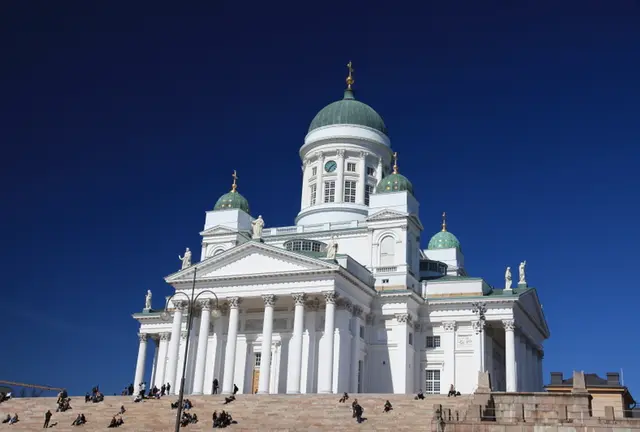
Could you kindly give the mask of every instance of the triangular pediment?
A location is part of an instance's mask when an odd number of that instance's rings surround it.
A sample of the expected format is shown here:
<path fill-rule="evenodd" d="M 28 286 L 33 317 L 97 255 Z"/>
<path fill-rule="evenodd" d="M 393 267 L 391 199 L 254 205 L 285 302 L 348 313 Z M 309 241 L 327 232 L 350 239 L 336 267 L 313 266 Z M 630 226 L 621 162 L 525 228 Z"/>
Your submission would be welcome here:
<path fill-rule="evenodd" d="M 527 313 L 539 328 L 543 329 L 544 333 L 549 337 L 549 330 L 546 319 L 545 317 L 535 289 L 530 289 L 521 295 L 518 300 L 522 307 Z"/>
<path fill-rule="evenodd" d="M 223 235 L 235 234 L 238 232 L 237 231 L 225 226 L 221 225 L 217 225 L 212 227 L 211 227 L 201 232 L 200 235 L 204 236 Z"/>
<path fill-rule="evenodd" d="M 391 219 L 405 218 L 410 215 L 406 213 L 393 210 L 389 209 L 384 209 L 375 213 L 367 218 L 367 221 L 379 221 Z"/>
<path fill-rule="evenodd" d="M 191 267 L 169 276 L 165 280 L 169 283 L 175 283 L 191 281 L 196 267 L 197 271 L 196 279 L 255 277 L 259 275 L 282 275 L 302 273 L 312 271 L 338 270 L 339 266 L 313 258 L 255 241 L 250 241 L 196 264 Z"/>

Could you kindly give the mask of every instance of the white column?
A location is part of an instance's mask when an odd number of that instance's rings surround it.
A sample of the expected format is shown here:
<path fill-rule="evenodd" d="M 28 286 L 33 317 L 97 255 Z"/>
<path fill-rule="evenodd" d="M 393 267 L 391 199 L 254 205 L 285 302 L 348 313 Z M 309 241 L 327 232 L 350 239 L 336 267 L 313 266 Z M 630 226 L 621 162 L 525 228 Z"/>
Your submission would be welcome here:
<path fill-rule="evenodd" d="M 310 191 L 308 179 L 310 170 L 308 158 L 303 161 L 302 167 L 303 175 L 302 183 L 301 206 L 301 210 L 309 206 L 310 200 Z"/>
<path fill-rule="evenodd" d="M 303 336 L 304 328 L 304 312 L 306 295 L 302 293 L 294 293 L 293 296 L 295 306 L 294 313 L 293 333 L 289 347 L 291 360 L 289 366 L 291 368 L 287 382 L 287 393 L 296 394 L 300 394 L 301 384 L 302 362 Z"/>
<path fill-rule="evenodd" d="M 211 303 L 212 302 L 208 299 L 198 301 L 201 308 L 201 313 L 196 360 L 194 376 L 194 383 L 192 395 L 200 395 L 203 393 L 207 351 L 208 345 L 209 331 L 210 323 Z"/>
<path fill-rule="evenodd" d="M 146 357 L 147 339 L 148 335 L 144 333 L 138 334 L 139 340 L 139 347 L 136 366 L 134 382 L 134 387 L 137 392 L 139 384 L 143 382 L 144 378 L 145 366 Z"/>
<path fill-rule="evenodd" d="M 336 193 L 336 199 L 335 201 L 339 203 L 343 202 L 344 190 L 344 171 L 345 165 L 344 161 L 345 151 L 343 150 L 337 150 L 337 170 Z"/>
<path fill-rule="evenodd" d="M 258 394 L 269 394 L 269 389 L 271 374 L 271 364 L 272 356 L 270 355 L 272 346 L 273 328 L 273 321 L 275 296 L 271 294 L 262 295 L 265 306 L 263 325 L 262 341 L 261 350 L 262 354 L 261 358 Z"/>
<path fill-rule="evenodd" d="M 237 297 L 232 297 L 227 299 L 229 303 L 229 322 L 227 336 L 227 342 L 225 356 L 223 385 L 222 386 L 222 393 L 229 394 L 233 391 L 235 367 L 236 350 L 239 320 L 239 311 L 238 307 L 241 300 Z"/>
<path fill-rule="evenodd" d="M 323 180 L 324 166 L 324 152 L 318 152 L 318 158 L 317 178 L 316 182 L 317 186 L 316 191 L 316 205 L 324 203 L 323 198 L 324 198 L 323 193 L 324 184 Z"/>
<path fill-rule="evenodd" d="M 382 164 L 382 159 L 380 158 L 379 157 L 375 175 L 376 179 L 376 186 L 381 181 L 383 173 Z"/>
<path fill-rule="evenodd" d="M 365 201 L 365 190 L 367 183 L 367 177 L 366 160 L 367 152 L 360 152 L 359 173 L 359 178 L 357 190 L 356 200 L 356 204 L 360 204 L 363 205 Z"/>
<path fill-rule="evenodd" d="M 543 365 L 544 352 L 539 350 L 538 356 L 538 360 L 537 364 L 538 370 L 538 387 L 539 387 L 538 391 L 544 391 L 544 386 Z"/>
<path fill-rule="evenodd" d="M 334 348 L 335 316 L 335 302 L 337 297 L 335 292 L 323 292 L 326 302 L 324 335 L 320 352 L 318 371 L 318 393 L 333 393 Z"/>
<path fill-rule="evenodd" d="M 475 374 L 474 380 L 476 380 L 476 384 L 477 386 L 478 372 L 485 372 L 484 349 L 484 333 L 485 321 L 483 320 L 472 321 L 472 327 L 475 333 L 474 338 L 474 350 L 475 368 L 478 370 Z"/>
<path fill-rule="evenodd" d="M 503 324 L 505 331 L 505 365 L 506 387 L 506 392 L 517 392 L 517 376 L 515 352 L 516 351 L 515 336 L 514 334 L 515 326 L 514 320 L 503 320 Z"/>
<path fill-rule="evenodd" d="M 353 318 L 352 319 L 352 332 L 353 338 L 351 342 L 352 351 L 351 354 L 351 366 L 350 375 L 351 379 L 350 388 L 351 393 L 358 393 L 358 374 L 360 355 L 361 348 L 360 329 L 362 322 L 362 316 L 363 308 L 355 304 L 352 309 Z"/>
<path fill-rule="evenodd" d="M 444 331 L 444 336 L 442 342 L 442 346 L 444 353 L 444 369 L 443 378 L 440 386 L 442 394 L 447 394 L 451 385 L 455 386 L 456 382 L 455 375 L 455 360 L 456 340 L 455 342 L 456 325 L 456 321 L 450 321 L 441 323 Z M 421 381 L 419 388 L 424 389 L 425 387 L 425 383 Z M 423 375 L 421 370 L 421 372 L 421 378 Z"/>
<path fill-rule="evenodd" d="M 159 339 L 155 336 L 153 337 L 154 345 L 154 356 L 152 364 L 152 369 L 151 378 L 149 382 L 149 386 L 147 387 L 151 388 L 155 383 L 156 379 L 157 368 L 159 353 Z"/>
<path fill-rule="evenodd" d="M 179 349 L 181 333 L 183 310 L 187 303 L 183 301 L 173 301 L 175 307 L 170 342 L 168 350 L 168 362 L 167 369 L 165 373 L 165 379 L 175 390 L 177 387 L 177 383 L 176 379 L 179 354 Z"/>
<path fill-rule="evenodd" d="M 528 342 L 524 334 L 520 333 L 518 339 L 519 347 L 519 351 L 517 351 L 517 358 L 516 362 L 518 370 L 518 376 L 520 379 L 520 386 L 517 391 L 529 391 L 528 383 L 530 376 L 530 371 L 528 368 L 528 361 L 527 348 Z"/>
<path fill-rule="evenodd" d="M 154 384 L 159 388 L 164 384 L 166 384 L 165 380 L 165 374 L 167 359 L 167 354 L 168 342 L 170 337 L 170 333 L 166 332 L 160 334 L 160 339 L 158 351 L 158 358 L 156 368 L 156 373 L 155 380 Z"/>

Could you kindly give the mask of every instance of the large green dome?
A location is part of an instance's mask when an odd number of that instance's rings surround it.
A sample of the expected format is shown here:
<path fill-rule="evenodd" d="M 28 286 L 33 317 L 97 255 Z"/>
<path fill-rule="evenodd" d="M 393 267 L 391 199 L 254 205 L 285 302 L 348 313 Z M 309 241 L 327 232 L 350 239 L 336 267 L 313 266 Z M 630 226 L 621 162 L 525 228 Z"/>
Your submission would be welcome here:
<path fill-rule="evenodd" d="M 365 126 L 379 131 L 387 135 L 387 129 L 382 118 L 374 109 L 367 105 L 356 100 L 352 90 L 346 89 L 342 100 L 334 102 L 326 106 L 315 116 L 310 125 L 308 132 L 324 126 L 345 124 Z"/>
<path fill-rule="evenodd" d="M 242 210 L 248 214 L 250 214 L 248 201 L 239 193 L 235 189 L 223 195 L 219 198 L 214 207 L 214 210 L 218 210 L 237 209 Z"/>
<path fill-rule="evenodd" d="M 461 246 L 459 241 L 456 236 L 451 233 L 447 231 L 441 231 L 434 235 L 430 240 L 428 244 L 428 250 L 455 248 L 460 249 Z"/>
<path fill-rule="evenodd" d="M 411 182 L 404 176 L 398 173 L 392 173 L 382 179 L 378 184 L 376 188 L 376 193 L 386 193 L 403 191 L 407 191 L 413 195 L 413 187 Z"/>

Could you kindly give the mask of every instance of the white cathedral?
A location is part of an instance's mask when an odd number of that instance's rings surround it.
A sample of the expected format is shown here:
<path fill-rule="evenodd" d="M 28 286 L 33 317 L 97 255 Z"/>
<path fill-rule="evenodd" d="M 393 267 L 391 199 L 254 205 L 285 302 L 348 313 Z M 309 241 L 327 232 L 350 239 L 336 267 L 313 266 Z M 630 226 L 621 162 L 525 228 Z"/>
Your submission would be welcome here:
<path fill-rule="evenodd" d="M 489 371 L 494 391 L 543 391 L 543 343 L 550 335 L 535 288 L 528 287 L 521 262 L 517 286 L 512 287 L 510 268 L 505 275 L 505 287 L 496 290 L 481 278 L 467 275 L 460 241 L 448 230 L 443 216 L 442 229 L 430 238 L 427 249 L 420 249 L 423 227 L 411 182 L 401 174 L 382 117 L 371 107 L 355 99 L 351 66 L 343 99 L 325 106 L 313 119 L 300 151 L 303 169 L 300 210 L 292 227 L 268 227 L 261 216 L 253 218 L 247 201 L 238 191 L 234 172 L 232 189 L 218 200 L 213 210 L 206 212 L 200 262 L 191 263 L 191 253 L 187 248 L 181 270 L 164 278 L 176 291 L 159 309 L 152 309 L 150 291 L 143 311 L 132 315 L 140 324 L 138 354 L 134 385 L 147 381 L 147 388 L 170 383 L 175 394 L 184 375 L 186 394 L 212 394 L 214 378 L 219 381 L 221 393 L 231 393 L 235 384 L 241 393 L 417 393 L 447 393 L 452 385 L 463 394 L 475 392 L 479 371 Z M 147 344 L 150 339 L 156 347 L 149 378 L 145 373 Z"/>

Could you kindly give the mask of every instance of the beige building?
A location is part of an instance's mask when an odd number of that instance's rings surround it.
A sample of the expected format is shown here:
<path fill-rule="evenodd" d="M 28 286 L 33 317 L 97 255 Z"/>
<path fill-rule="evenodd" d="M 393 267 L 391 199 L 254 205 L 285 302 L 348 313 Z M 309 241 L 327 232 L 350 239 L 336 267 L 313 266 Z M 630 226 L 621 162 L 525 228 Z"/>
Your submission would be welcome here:
<path fill-rule="evenodd" d="M 601 378 L 596 373 L 584 374 L 587 392 L 592 396 L 591 403 L 592 417 L 605 417 L 605 407 L 610 406 L 614 408 L 615 418 L 632 417 L 632 410 L 635 406 L 635 402 L 627 387 L 620 382 L 620 373 L 607 373 L 605 378 Z M 563 372 L 551 372 L 551 382 L 545 387 L 548 392 L 555 393 L 571 393 L 573 385 L 573 378 L 563 379 Z"/>

